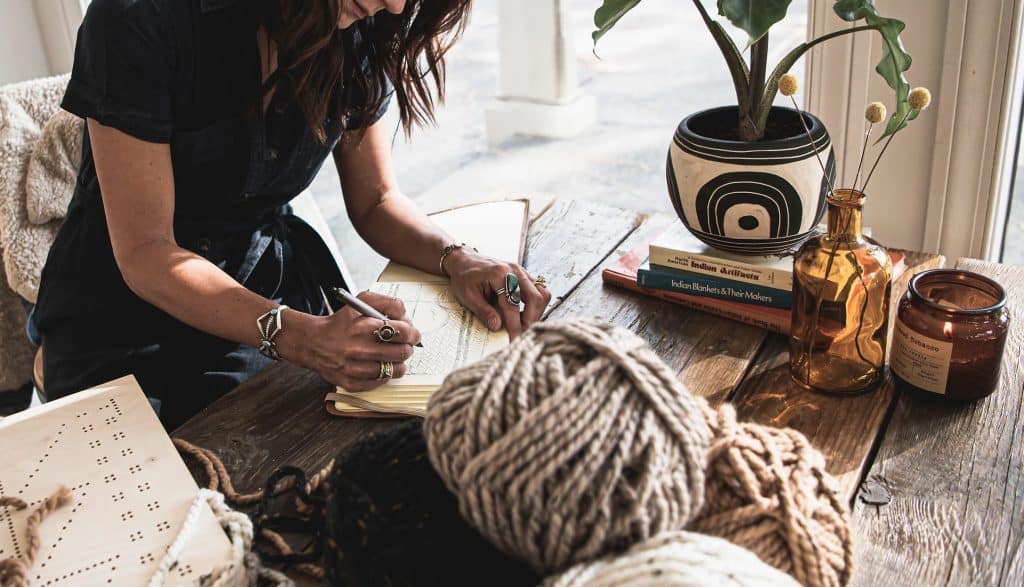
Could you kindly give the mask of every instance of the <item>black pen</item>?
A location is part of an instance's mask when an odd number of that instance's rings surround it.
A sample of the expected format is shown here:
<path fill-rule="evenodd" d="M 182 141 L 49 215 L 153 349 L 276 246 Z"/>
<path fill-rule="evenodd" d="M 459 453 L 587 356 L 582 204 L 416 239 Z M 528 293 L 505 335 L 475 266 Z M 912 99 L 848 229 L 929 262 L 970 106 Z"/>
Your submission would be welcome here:
<path fill-rule="evenodd" d="M 346 305 L 350 306 L 362 315 L 381 320 L 390 320 L 387 316 L 364 302 L 352 294 L 344 288 L 340 287 L 336 287 L 332 289 L 341 299 Z M 415 346 L 422 348 L 423 346 L 422 342 L 418 342 Z"/>

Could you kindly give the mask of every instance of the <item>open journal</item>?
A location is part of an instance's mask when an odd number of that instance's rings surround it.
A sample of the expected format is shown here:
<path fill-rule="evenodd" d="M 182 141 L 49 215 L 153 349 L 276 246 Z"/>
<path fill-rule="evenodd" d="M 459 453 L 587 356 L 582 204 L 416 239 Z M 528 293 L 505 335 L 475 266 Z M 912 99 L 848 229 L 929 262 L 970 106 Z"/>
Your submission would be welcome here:
<path fill-rule="evenodd" d="M 386 417 L 422 415 L 430 395 L 451 371 L 476 361 L 508 344 L 509 340 L 506 331 L 492 332 L 467 309 L 462 306 L 451 292 L 447 278 L 422 272 L 396 263 L 389 263 L 371 290 L 403 300 L 410 320 L 422 334 L 422 348 L 415 348 L 413 357 L 406 363 L 406 375 L 367 392 L 350 393 L 340 387 L 325 397 L 327 411 L 335 415 L 355 417 Z M 477 248 L 482 254 L 503 260 L 522 263 L 529 212 L 528 200 L 507 200 L 469 205 L 432 214 L 431 218 L 458 242 L 465 242 Z"/>

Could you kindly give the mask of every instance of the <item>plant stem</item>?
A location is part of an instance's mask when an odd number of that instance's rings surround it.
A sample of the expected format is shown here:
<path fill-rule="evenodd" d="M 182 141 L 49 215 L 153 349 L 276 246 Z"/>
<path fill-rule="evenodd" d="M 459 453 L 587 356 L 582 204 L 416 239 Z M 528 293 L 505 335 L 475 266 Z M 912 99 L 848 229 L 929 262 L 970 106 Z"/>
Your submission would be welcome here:
<path fill-rule="evenodd" d="M 854 181 L 851 185 L 856 189 L 856 186 L 859 180 L 866 152 L 866 148 L 868 143 L 873 126 L 873 123 L 869 123 L 869 126 L 865 134 L 862 147 L 862 151 Z"/>
<path fill-rule="evenodd" d="M 844 29 L 827 34 L 808 42 L 802 43 L 793 49 L 782 58 L 768 77 L 765 86 L 763 97 L 760 101 L 760 108 L 756 111 L 755 125 L 761 129 L 765 127 L 772 103 L 778 90 L 778 82 L 781 77 L 790 70 L 797 60 L 805 54 L 808 50 L 821 43 L 839 36 L 870 30 L 881 31 L 880 27 L 876 25 L 865 25 Z"/>
<path fill-rule="evenodd" d="M 828 185 L 830 195 L 834 190 L 834 185 L 821 158 L 821 156 L 816 143 L 803 116 L 803 112 L 792 95 L 790 97 L 797 112 L 802 125 L 810 141 L 817 160 L 823 172 L 823 176 Z"/>
<path fill-rule="evenodd" d="M 751 46 L 750 50 L 749 96 L 748 100 L 749 106 L 749 112 L 741 112 L 741 139 L 745 141 L 756 141 L 762 139 L 765 131 L 764 127 L 758 127 L 755 120 L 757 114 L 760 110 L 763 97 L 765 84 L 769 43 L 769 33 L 766 32 L 762 37 Z"/>
<path fill-rule="evenodd" d="M 870 171 L 866 177 L 865 182 L 860 190 L 861 193 L 865 193 L 868 184 L 874 172 L 892 141 L 897 133 L 895 132 L 890 135 L 886 141 Z M 909 118 L 914 111 L 912 108 L 903 117 L 898 127 L 901 127 Z M 854 185 L 854 189 L 856 189 L 856 185 Z"/>
<path fill-rule="evenodd" d="M 721 52 L 731 75 L 737 97 L 737 102 L 740 112 L 752 112 L 749 102 L 749 68 L 740 51 L 731 38 L 718 22 L 711 18 L 700 0 L 693 0 L 693 3 L 699 12 L 701 17 Z"/>

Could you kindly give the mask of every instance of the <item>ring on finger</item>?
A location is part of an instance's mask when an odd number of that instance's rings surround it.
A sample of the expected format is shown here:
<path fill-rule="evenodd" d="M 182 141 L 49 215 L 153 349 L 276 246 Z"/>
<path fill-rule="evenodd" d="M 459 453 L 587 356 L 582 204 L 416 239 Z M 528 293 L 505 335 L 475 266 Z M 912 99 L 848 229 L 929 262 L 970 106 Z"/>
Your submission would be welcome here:
<path fill-rule="evenodd" d="M 380 369 L 378 379 L 383 380 L 392 378 L 394 374 L 394 365 L 392 362 L 382 361 L 381 360 L 380 364 Z"/>
<path fill-rule="evenodd" d="M 547 281 L 545 277 L 539 274 L 534 280 L 535 286 L 543 288 L 547 288 Z"/>
<path fill-rule="evenodd" d="M 372 332 L 372 334 L 378 338 L 381 342 L 387 343 L 391 342 L 394 338 L 400 334 L 399 330 L 389 324 L 389 319 L 384 317 L 382 326 Z"/>
<path fill-rule="evenodd" d="M 521 294 L 520 290 L 519 279 L 517 275 L 511 272 L 506 274 L 504 280 L 504 287 L 498 290 L 500 296 L 503 292 L 507 300 L 510 305 L 518 306 L 521 302 Z"/>

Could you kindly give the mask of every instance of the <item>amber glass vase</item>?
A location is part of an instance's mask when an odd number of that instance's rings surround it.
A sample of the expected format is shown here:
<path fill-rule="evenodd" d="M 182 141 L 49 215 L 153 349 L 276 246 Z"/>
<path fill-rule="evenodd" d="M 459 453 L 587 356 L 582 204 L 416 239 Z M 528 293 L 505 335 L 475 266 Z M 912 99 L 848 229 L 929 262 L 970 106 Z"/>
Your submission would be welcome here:
<path fill-rule="evenodd" d="M 871 390 L 884 379 L 888 320 L 892 278 L 892 263 L 885 249 L 862 235 L 861 217 L 864 195 L 856 190 L 835 189 L 827 199 L 827 233 L 808 240 L 797 252 L 794 259 L 793 298 L 790 346 L 790 369 L 793 379 L 803 387 L 826 393 L 853 394 Z"/>

